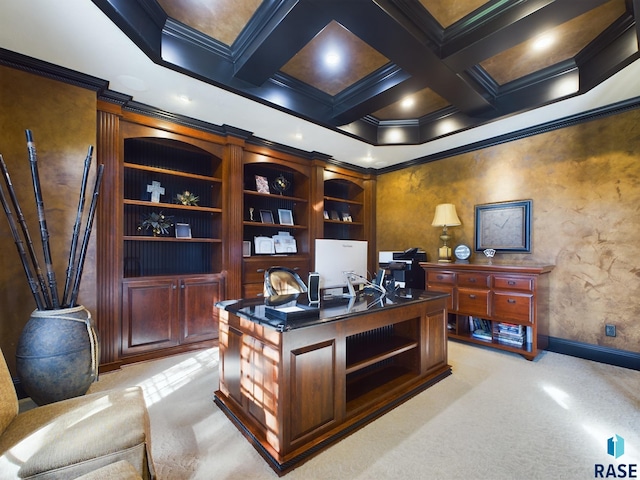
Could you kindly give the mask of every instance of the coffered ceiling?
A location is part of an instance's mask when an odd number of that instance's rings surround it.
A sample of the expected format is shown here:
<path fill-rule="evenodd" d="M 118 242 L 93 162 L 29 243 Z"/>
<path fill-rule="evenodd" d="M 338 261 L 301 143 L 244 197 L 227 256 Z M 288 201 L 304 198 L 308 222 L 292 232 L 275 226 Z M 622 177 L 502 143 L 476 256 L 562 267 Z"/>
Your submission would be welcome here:
<path fill-rule="evenodd" d="M 146 104 L 167 115 L 246 130 L 256 139 L 327 157 L 362 168 L 385 169 L 431 158 L 494 139 L 502 138 L 612 106 L 640 103 L 640 56 L 638 49 L 640 0 L 99 0 L 25 0 L 0 3 L 0 63 L 16 65 L 12 52 L 107 81 L 110 91 L 128 96 L 133 109 Z"/>
<path fill-rule="evenodd" d="M 628 64 L 638 56 L 638 36 L 634 14 L 634 0 L 259 0 L 93 0 L 154 62 L 374 145 L 419 144 L 502 117 L 586 92 Z"/>

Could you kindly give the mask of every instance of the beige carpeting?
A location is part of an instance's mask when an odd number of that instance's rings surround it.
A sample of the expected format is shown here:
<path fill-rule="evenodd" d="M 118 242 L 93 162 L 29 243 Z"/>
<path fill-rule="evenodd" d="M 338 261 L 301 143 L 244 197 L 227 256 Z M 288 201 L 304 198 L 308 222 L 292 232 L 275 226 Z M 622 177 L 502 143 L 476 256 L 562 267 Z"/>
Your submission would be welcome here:
<path fill-rule="evenodd" d="M 530 362 L 519 356 L 449 341 L 449 362 L 454 370 L 452 375 L 311 459 L 286 475 L 287 480 L 484 479 L 593 479 L 595 464 L 640 464 L 640 372 L 547 352 Z M 278 479 L 262 458 L 211 400 L 217 386 L 218 350 L 210 349 L 124 367 L 120 371 L 104 374 L 90 391 L 136 385 L 143 387 L 150 412 L 154 461 L 160 480 L 198 479 Z M 615 434 L 625 439 L 625 454 L 617 459 L 607 454 L 607 439 Z"/>

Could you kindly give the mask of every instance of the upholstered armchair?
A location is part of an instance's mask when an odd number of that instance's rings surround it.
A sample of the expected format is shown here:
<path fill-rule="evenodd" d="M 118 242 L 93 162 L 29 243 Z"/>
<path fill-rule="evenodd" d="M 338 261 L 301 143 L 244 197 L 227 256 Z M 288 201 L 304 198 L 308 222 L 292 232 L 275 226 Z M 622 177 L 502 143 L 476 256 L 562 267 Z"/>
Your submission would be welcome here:
<path fill-rule="evenodd" d="M 0 354 L 0 479 L 28 478 L 33 479 L 73 479 L 84 475 L 88 478 L 109 478 L 97 475 L 93 472 L 118 472 L 114 478 L 134 478 L 153 479 L 155 475 L 151 456 L 149 418 L 142 391 L 139 387 L 95 393 L 49 404 L 19 413 L 19 405 L 16 393 L 4 356 Z M 129 476 L 122 476 L 125 471 L 131 472 Z"/>

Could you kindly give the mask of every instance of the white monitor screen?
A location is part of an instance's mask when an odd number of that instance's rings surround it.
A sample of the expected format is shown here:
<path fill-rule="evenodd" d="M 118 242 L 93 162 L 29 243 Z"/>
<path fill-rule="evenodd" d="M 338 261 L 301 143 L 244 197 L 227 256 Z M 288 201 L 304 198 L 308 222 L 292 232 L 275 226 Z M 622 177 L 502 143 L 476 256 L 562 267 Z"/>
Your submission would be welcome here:
<path fill-rule="evenodd" d="M 315 244 L 315 270 L 320 275 L 320 289 L 329 289 L 343 287 L 347 286 L 347 280 L 344 272 L 352 272 L 356 275 L 352 283 L 364 283 L 367 278 L 367 255 L 368 241 L 324 239 L 316 239 Z"/>

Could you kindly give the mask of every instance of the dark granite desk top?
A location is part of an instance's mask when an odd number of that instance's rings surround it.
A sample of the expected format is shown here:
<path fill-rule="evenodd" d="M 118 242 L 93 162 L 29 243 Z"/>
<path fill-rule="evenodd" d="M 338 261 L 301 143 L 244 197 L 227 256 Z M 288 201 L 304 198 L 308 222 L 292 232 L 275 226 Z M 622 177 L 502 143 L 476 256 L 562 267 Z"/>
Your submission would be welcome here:
<path fill-rule="evenodd" d="M 279 331 L 286 331 L 336 321 L 361 314 L 369 313 L 376 310 L 389 309 L 413 303 L 417 303 L 447 297 L 447 293 L 431 292 L 414 289 L 398 289 L 388 294 L 358 292 L 355 298 L 341 298 L 326 300 L 321 300 L 320 304 L 310 305 L 306 293 L 302 294 L 281 295 L 264 298 L 229 300 L 216 303 L 216 307 L 259 324 L 271 327 Z"/>

